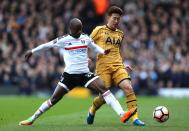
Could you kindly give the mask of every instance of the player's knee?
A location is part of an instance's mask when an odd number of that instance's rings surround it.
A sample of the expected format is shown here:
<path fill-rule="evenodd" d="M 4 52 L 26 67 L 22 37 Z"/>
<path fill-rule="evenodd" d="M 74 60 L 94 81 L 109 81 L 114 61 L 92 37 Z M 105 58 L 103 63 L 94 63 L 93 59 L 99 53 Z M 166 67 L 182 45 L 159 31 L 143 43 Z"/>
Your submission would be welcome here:
<path fill-rule="evenodd" d="M 96 82 L 97 84 L 95 86 L 97 91 L 102 94 L 108 90 L 107 88 L 106 90 L 106 88 L 103 81 L 102 80 L 98 78 L 97 80 L 96 78 Z"/>
<path fill-rule="evenodd" d="M 125 93 L 128 93 L 133 92 L 133 88 L 131 84 L 132 83 L 127 82 L 123 85 L 121 86 L 123 87 L 121 87 Z"/>
<path fill-rule="evenodd" d="M 104 93 L 109 89 L 106 89 L 104 84 L 99 84 L 98 91 L 99 89 L 99 93 L 103 94 Z"/>

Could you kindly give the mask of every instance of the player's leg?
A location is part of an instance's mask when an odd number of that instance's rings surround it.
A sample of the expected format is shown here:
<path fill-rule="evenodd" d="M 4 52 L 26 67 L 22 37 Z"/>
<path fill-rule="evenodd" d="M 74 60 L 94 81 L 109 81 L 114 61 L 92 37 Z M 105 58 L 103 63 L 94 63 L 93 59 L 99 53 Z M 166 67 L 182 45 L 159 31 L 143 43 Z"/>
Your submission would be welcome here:
<path fill-rule="evenodd" d="M 87 119 L 87 124 L 93 124 L 96 111 L 104 104 L 106 103 L 103 98 L 102 95 L 98 95 L 100 96 L 95 97 L 92 104 L 89 109 L 87 117 L 86 121 Z M 104 73 L 100 75 L 100 77 L 104 82 L 106 88 L 108 89 L 109 86 L 110 88 L 111 84 L 111 77 L 110 73 L 106 72 L 102 72 Z"/>
<path fill-rule="evenodd" d="M 123 91 L 127 99 L 126 100 L 127 105 L 128 109 L 130 109 L 134 107 L 138 108 L 137 107 L 137 102 L 135 94 L 132 87 L 130 78 L 129 74 L 124 70 L 126 69 L 119 69 L 115 74 L 114 72 L 113 78 L 117 85 L 119 85 L 119 86 Z M 140 119 L 139 121 L 138 114 L 138 112 L 137 112 L 132 116 L 133 122 L 133 124 L 136 125 L 140 126 L 144 126 L 144 121 L 143 123 Z"/>
<path fill-rule="evenodd" d="M 89 109 L 89 111 L 87 115 L 87 124 L 93 124 L 95 115 L 97 110 L 104 104 L 106 103 L 103 98 L 102 95 L 98 95 L 100 96 L 95 97 L 92 104 Z M 108 89 L 111 85 L 111 75 L 110 73 L 106 71 L 106 73 L 104 70 L 103 74 L 98 75 L 100 76 L 100 77 L 104 82 L 106 88 Z"/>
<path fill-rule="evenodd" d="M 53 94 L 50 99 L 49 99 L 42 103 L 42 104 L 33 115 L 26 120 L 20 122 L 19 125 L 29 125 L 33 124 L 34 121 L 38 118 L 45 112 L 58 102 L 68 91 L 68 88 L 62 83 L 60 81 L 56 88 Z"/>
<path fill-rule="evenodd" d="M 106 103 L 103 98 L 102 95 L 98 95 L 100 96 L 95 97 L 93 101 L 92 105 L 89 110 L 90 113 L 94 115 L 95 115 L 96 111 L 104 104 Z"/>
<path fill-rule="evenodd" d="M 102 105 L 106 103 L 103 98 L 102 95 L 98 95 L 100 96 L 95 97 L 91 106 L 90 107 L 88 112 L 86 122 L 87 120 L 87 124 L 93 124 L 96 112 Z"/>
<path fill-rule="evenodd" d="M 125 113 L 120 104 L 114 96 L 110 91 L 111 90 L 106 89 L 102 80 L 98 77 L 99 78 L 95 77 L 94 77 L 85 84 L 85 87 L 87 87 L 91 89 L 95 90 L 102 94 L 102 96 L 106 103 L 111 106 L 112 109 L 120 116 L 120 120 L 123 122 L 126 122 L 134 113 L 135 115 L 136 109 L 137 108 L 133 108 L 129 110 L 129 111 Z"/>

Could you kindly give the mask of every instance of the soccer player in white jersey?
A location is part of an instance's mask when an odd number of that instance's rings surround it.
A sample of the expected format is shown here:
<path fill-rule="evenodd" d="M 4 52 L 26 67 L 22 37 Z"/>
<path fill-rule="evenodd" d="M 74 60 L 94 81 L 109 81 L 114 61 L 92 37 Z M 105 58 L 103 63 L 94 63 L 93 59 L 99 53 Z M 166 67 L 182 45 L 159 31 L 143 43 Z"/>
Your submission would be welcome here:
<path fill-rule="evenodd" d="M 47 43 L 41 45 L 33 49 L 28 51 L 25 56 L 26 60 L 28 61 L 31 56 L 34 55 L 39 54 L 41 51 L 49 49 L 54 47 L 61 48 L 63 49 L 63 53 L 65 64 L 65 69 L 61 79 L 58 83 L 56 88 L 51 98 L 44 102 L 33 115 L 26 120 L 20 122 L 19 125 L 30 125 L 46 111 L 58 102 L 64 95 L 75 87 L 78 86 L 84 86 L 90 89 L 93 89 L 97 91 L 101 94 L 108 105 L 110 105 L 113 110 L 119 115 L 122 122 L 126 122 L 131 116 L 135 114 L 136 110 L 136 108 L 134 108 L 126 112 L 124 112 L 121 106 L 117 100 L 114 96 L 109 90 L 104 87 L 104 83 L 103 82 L 100 78 L 89 71 L 88 64 L 88 60 L 87 49 L 88 47 L 93 48 L 96 52 L 101 54 L 104 55 L 108 54 L 110 51 L 109 49 L 105 50 L 96 45 L 89 37 L 88 35 L 82 34 L 82 23 L 79 19 L 75 18 L 71 20 L 69 24 L 70 34 L 56 39 Z"/>

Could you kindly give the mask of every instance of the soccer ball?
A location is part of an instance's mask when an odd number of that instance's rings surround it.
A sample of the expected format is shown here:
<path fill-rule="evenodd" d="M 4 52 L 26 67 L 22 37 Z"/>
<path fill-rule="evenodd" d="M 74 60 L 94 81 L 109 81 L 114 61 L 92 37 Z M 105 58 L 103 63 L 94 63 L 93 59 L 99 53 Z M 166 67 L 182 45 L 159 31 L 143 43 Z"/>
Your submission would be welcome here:
<path fill-rule="evenodd" d="M 158 122 L 162 123 L 168 120 L 169 118 L 169 113 L 168 109 L 164 106 L 159 106 L 155 108 L 153 112 L 153 118 Z"/>

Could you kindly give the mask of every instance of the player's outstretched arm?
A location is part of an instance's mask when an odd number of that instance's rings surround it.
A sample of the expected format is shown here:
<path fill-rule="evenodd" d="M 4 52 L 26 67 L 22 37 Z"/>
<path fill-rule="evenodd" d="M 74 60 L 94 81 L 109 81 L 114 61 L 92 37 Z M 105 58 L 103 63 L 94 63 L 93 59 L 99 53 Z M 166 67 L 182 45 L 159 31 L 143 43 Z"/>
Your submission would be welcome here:
<path fill-rule="evenodd" d="M 56 46 L 56 43 L 52 42 L 55 40 L 48 42 L 49 43 L 42 44 L 31 50 L 33 54 L 38 54 L 43 51 L 46 50 L 50 49 L 51 48 Z"/>
<path fill-rule="evenodd" d="M 63 48 L 63 45 L 60 44 L 61 40 L 57 38 L 56 39 L 44 44 L 40 45 L 37 47 L 33 49 L 26 52 L 25 57 L 26 61 L 28 61 L 32 55 L 38 54 L 43 51 L 46 50 L 47 50 L 54 47 Z"/>

